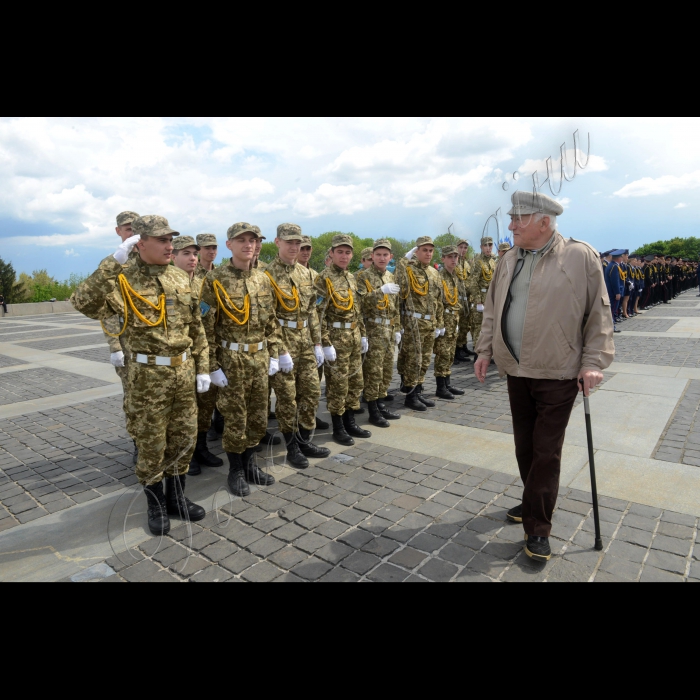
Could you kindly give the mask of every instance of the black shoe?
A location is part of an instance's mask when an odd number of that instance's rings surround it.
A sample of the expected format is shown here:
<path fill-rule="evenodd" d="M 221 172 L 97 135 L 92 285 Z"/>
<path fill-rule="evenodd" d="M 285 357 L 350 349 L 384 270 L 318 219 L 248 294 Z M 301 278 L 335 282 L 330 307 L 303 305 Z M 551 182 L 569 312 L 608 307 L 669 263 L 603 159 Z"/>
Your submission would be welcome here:
<path fill-rule="evenodd" d="M 199 464 L 193 459 L 190 463 L 188 472 L 188 476 L 198 476 L 202 474 L 202 470 Z"/>
<path fill-rule="evenodd" d="M 427 408 L 418 398 L 417 387 L 412 389 L 406 397 L 405 403 L 405 407 L 411 410 L 419 412 L 426 412 Z"/>
<path fill-rule="evenodd" d="M 193 456 L 192 461 L 197 463 L 201 467 L 205 467 L 216 468 L 221 467 L 225 464 L 221 459 L 212 454 L 208 449 L 207 442 L 207 432 L 202 432 L 198 434 L 196 449 Z"/>
<path fill-rule="evenodd" d="M 451 377 L 447 377 L 446 379 L 447 383 L 447 387 L 450 392 L 451 393 L 455 396 L 461 396 L 465 395 L 466 392 L 460 389 L 454 388 L 451 384 Z"/>
<path fill-rule="evenodd" d="M 224 419 L 222 414 L 216 409 L 215 409 L 211 427 L 207 435 L 207 439 L 213 442 L 219 439 L 223 435 L 224 429 Z"/>
<path fill-rule="evenodd" d="M 615 328 L 614 333 L 619 334 L 617 333 L 622 333 L 622 331 L 618 329 L 616 329 Z"/>
<path fill-rule="evenodd" d="M 377 404 L 380 413 L 386 420 L 391 421 L 400 420 L 401 416 L 388 410 L 382 401 L 378 401 Z"/>
<path fill-rule="evenodd" d="M 330 426 L 327 422 L 323 421 L 318 418 L 316 418 L 316 430 L 327 430 L 331 427 Z"/>
<path fill-rule="evenodd" d="M 206 513 L 205 509 L 193 503 L 185 497 L 186 476 L 182 475 L 178 477 L 166 477 L 165 482 L 166 499 L 168 515 L 187 521 L 194 522 L 200 522 L 206 517 Z"/>
<path fill-rule="evenodd" d="M 255 449 L 249 449 L 243 454 L 242 459 L 246 481 L 250 484 L 263 487 L 268 487 L 273 485 L 277 482 L 272 476 L 265 473 L 258 467 L 255 455 Z"/>
<path fill-rule="evenodd" d="M 469 350 L 468 346 L 466 344 L 463 348 L 465 352 L 469 357 L 478 358 L 478 354 L 476 352 Z"/>
<path fill-rule="evenodd" d="M 507 518 L 510 522 L 518 524 L 523 524 L 523 509 L 522 505 L 517 507 L 516 507 L 511 510 L 507 513 Z"/>
<path fill-rule="evenodd" d="M 326 448 L 321 448 L 315 445 L 311 441 L 311 431 L 301 428 L 300 429 L 296 437 L 301 453 L 306 457 L 312 459 L 324 459 L 330 457 L 331 451 Z"/>
<path fill-rule="evenodd" d="M 350 447 L 355 445 L 355 441 L 349 436 L 345 429 L 344 424 L 343 417 L 341 416 L 332 415 L 333 427 L 333 438 L 339 445 Z"/>
<path fill-rule="evenodd" d="M 284 437 L 287 449 L 287 463 L 291 466 L 297 469 L 304 470 L 310 467 L 308 459 L 304 456 L 300 450 L 299 445 L 294 434 L 284 434 Z"/>
<path fill-rule="evenodd" d="M 442 377 L 437 377 L 437 389 L 436 396 L 441 399 L 450 401 L 454 401 L 454 396 L 448 389 L 446 385 L 446 378 Z M 420 397 L 419 395 L 419 400 L 421 400 Z"/>
<path fill-rule="evenodd" d="M 243 498 L 250 495 L 250 489 L 246 481 L 242 458 L 242 454 L 227 453 L 230 466 L 228 478 L 228 486 L 232 495 Z"/>
<path fill-rule="evenodd" d="M 365 414 L 365 410 L 361 408 L 360 409 L 354 410 L 351 412 L 355 415 L 363 415 Z"/>
<path fill-rule="evenodd" d="M 162 481 L 149 487 L 144 487 L 144 491 L 148 502 L 148 510 L 147 512 L 149 529 L 153 535 L 159 537 L 168 535 L 171 529 L 171 525 L 167 511 L 167 503 Z"/>
<path fill-rule="evenodd" d="M 370 439 L 372 436 L 371 432 L 362 429 L 355 423 L 355 414 L 351 411 L 346 411 L 342 418 L 346 433 L 353 438 Z"/>
<path fill-rule="evenodd" d="M 418 399 L 422 404 L 428 408 L 435 408 L 436 405 L 435 402 L 428 400 L 423 394 L 424 388 L 421 383 L 416 389 L 416 394 Z"/>
<path fill-rule="evenodd" d="M 407 395 L 411 393 L 413 389 L 406 386 L 405 383 L 404 377 L 402 374 L 401 378 L 400 391 L 401 394 Z"/>
<path fill-rule="evenodd" d="M 453 365 L 455 365 L 459 364 L 465 360 L 460 356 L 460 354 L 459 350 L 457 350 L 453 361 Z"/>
<path fill-rule="evenodd" d="M 133 441 L 134 447 L 133 458 L 133 462 L 134 466 L 137 465 L 138 461 L 138 457 L 139 453 L 138 448 L 135 441 Z"/>
<path fill-rule="evenodd" d="M 381 428 L 389 428 L 390 426 L 389 422 L 382 415 L 378 406 L 378 402 L 374 401 L 368 403 L 369 411 L 369 421 L 371 425 Z"/>
<path fill-rule="evenodd" d="M 394 395 L 390 394 L 387 395 L 387 396 L 382 399 L 380 399 L 380 403 L 384 403 L 384 404 L 388 403 L 392 403 L 396 400 L 395 399 Z"/>
<path fill-rule="evenodd" d="M 282 444 L 282 439 L 276 436 L 271 435 L 268 431 L 260 444 L 262 446 L 278 446 Z"/>
<path fill-rule="evenodd" d="M 552 556 L 552 553 L 548 538 L 528 536 L 527 545 L 525 551 L 528 557 L 538 562 L 545 563 L 551 560 Z"/>

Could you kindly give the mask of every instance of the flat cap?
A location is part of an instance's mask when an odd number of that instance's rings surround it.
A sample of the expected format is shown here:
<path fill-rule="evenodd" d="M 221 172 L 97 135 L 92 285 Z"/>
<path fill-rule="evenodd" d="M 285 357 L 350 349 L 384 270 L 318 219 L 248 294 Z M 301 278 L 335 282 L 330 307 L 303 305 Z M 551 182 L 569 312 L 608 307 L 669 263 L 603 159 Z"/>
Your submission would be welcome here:
<path fill-rule="evenodd" d="M 312 245 L 312 240 L 310 236 L 303 235 L 302 238 L 302 247 L 311 247 Z"/>
<path fill-rule="evenodd" d="M 484 246 L 493 245 L 494 242 L 492 237 L 485 237 L 481 239 L 481 246 Z"/>
<path fill-rule="evenodd" d="M 302 234 L 302 230 L 300 226 L 293 224 L 283 224 L 277 227 L 277 238 L 283 241 L 303 241 L 304 237 Z"/>
<path fill-rule="evenodd" d="M 218 246 L 218 242 L 215 234 L 205 233 L 197 236 L 197 244 L 201 247 Z"/>
<path fill-rule="evenodd" d="M 512 246 L 508 243 L 501 243 L 498 248 L 499 252 L 507 251 L 511 250 Z"/>
<path fill-rule="evenodd" d="M 626 254 L 624 250 L 615 250 L 610 253 L 614 258 L 617 257 L 621 257 Z"/>
<path fill-rule="evenodd" d="M 373 248 L 364 248 L 361 254 L 361 259 L 364 260 L 372 258 Z"/>
<path fill-rule="evenodd" d="M 535 214 L 540 213 L 551 216 L 561 216 L 564 212 L 563 206 L 555 200 L 543 194 L 537 193 L 517 191 L 512 196 L 512 200 L 513 208 L 509 211 L 508 216 L 518 216 Z"/>
<path fill-rule="evenodd" d="M 116 219 L 118 228 L 133 223 L 136 219 L 140 218 L 138 214 L 133 212 L 126 211 L 119 214 Z"/>
<path fill-rule="evenodd" d="M 332 241 L 332 246 L 331 250 L 343 246 L 348 246 L 354 250 L 354 243 L 352 237 L 348 235 L 344 234 L 339 234 L 334 237 Z"/>
<path fill-rule="evenodd" d="M 392 251 L 392 245 L 390 241 L 385 239 L 380 239 L 376 241 L 375 240 L 372 251 L 382 248 L 389 249 L 387 250 Z"/>
<path fill-rule="evenodd" d="M 232 240 L 246 233 L 253 233 L 258 239 L 262 239 L 261 229 L 258 227 L 242 221 L 241 223 L 237 223 L 230 227 L 227 232 L 228 240 Z"/>
<path fill-rule="evenodd" d="M 149 215 L 135 219 L 133 222 L 133 231 L 135 235 L 145 235 L 151 237 L 157 237 L 169 235 L 178 236 L 181 234 L 171 229 L 168 220 L 163 217 L 155 215 Z"/>
<path fill-rule="evenodd" d="M 443 258 L 454 254 L 457 254 L 458 256 L 459 252 L 457 246 L 453 245 L 450 245 L 443 247 L 441 253 Z"/>
<path fill-rule="evenodd" d="M 611 255 L 612 251 L 610 249 L 609 251 L 602 253 L 601 254 L 602 257 L 607 257 Z"/>
<path fill-rule="evenodd" d="M 425 236 L 419 238 L 416 243 L 417 247 L 428 246 L 428 245 L 433 246 L 434 246 L 434 242 L 432 238 L 429 236 Z"/>
<path fill-rule="evenodd" d="M 178 251 L 183 250 L 189 247 L 195 247 L 198 251 L 202 248 L 197 243 L 193 237 L 187 236 L 179 236 L 173 243 L 174 250 Z"/>

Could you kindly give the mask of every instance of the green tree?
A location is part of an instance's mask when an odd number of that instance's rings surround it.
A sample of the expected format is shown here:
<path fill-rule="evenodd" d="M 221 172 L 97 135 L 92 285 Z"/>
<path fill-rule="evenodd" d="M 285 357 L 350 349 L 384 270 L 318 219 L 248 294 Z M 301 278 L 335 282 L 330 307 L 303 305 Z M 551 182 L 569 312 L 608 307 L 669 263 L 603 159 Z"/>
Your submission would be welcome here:
<path fill-rule="evenodd" d="M 686 239 L 676 238 L 666 241 L 658 241 L 655 243 L 646 244 L 638 248 L 636 252 L 642 255 L 660 254 L 666 256 L 671 256 L 679 258 L 688 258 L 696 261 L 700 256 L 700 239 L 695 237 L 691 237 Z"/>
<path fill-rule="evenodd" d="M 21 281 L 17 282 L 16 273 L 12 264 L 4 262 L 0 257 L 0 292 L 5 298 L 6 303 L 22 303 L 24 293 Z"/>

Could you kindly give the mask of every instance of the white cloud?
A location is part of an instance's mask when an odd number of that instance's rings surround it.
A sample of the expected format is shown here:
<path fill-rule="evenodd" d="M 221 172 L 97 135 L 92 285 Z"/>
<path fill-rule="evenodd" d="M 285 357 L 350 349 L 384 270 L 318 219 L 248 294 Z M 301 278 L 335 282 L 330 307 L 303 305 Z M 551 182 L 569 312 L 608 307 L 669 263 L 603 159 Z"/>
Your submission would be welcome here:
<path fill-rule="evenodd" d="M 80 257 L 80 254 L 76 253 L 74 249 L 68 249 L 70 250 L 65 250 L 65 256 L 68 257 Z"/>
<path fill-rule="evenodd" d="M 673 208 L 675 209 L 683 209 L 688 207 L 689 205 L 685 203 L 680 203 Z"/>
<path fill-rule="evenodd" d="M 647 177 L 630 183 L 618 191 L 614 193 L 616 196 L 625 198 L 630 197 L 643 197 L 655 195 L 663 195 L 678 191 L 685 190 L 696 189 L 700 187 L 700 170 L 678 176 L 669 175 L 656 178 Z"/>
<path fill-rule="evenodd" d="M 564 197 L 562 198 L 555 198 L 557 202 L 561 204 L 564 209 L 568 209 L 570 205 L 572 200 L 569 198 Z"/>
<path fill-rule="evenodd" d="M 578 167 L 575 152 L 573 148 L 566 151 L 565 168 L 566 175 L 571 179 L 576 169 L 576 176 L 609 171 L 609 166 L 605 158 L 591 154 L 585 169 Z M 531 181 L 533 174 L 537 171 L 540 182 L 544 182 L 547 176 L 547 158 L 539 160 L 528 159 L 518 170 L 523 178 L 527 178 L 527 181 Z M 552 161 L 550 168 L 553 178 L 552 187 L 556 190 L 559 186 L 561 179 L 561 166 L 562 162 L 561 153 L 552 154 Z M 579 152 L 578 160 L 582 163 L 586 162 L 586 153 Z"/>

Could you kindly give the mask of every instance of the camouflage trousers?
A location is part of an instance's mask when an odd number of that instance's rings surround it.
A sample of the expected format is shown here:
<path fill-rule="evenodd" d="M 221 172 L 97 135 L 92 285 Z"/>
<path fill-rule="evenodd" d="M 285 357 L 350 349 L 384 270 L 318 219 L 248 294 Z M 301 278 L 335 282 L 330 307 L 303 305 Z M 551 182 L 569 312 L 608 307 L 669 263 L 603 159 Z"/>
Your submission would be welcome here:
<path fill-rule="evenodd" d="M 369 350 L 365 357 L 363 365 L 364 389 L 364 399 L 368 402 L 373 402 L 387 397 L 388 390 L 392 380 L 395 344 L 395 328 L 376 325 L 370 320 L 367 324 Z"/>
<path fill-rule="evenodd" d="M 472 328 L 472 321 L 473 315 L 467 306 L 467 302 L 461 301 L 463 307 L 460 313 L 459 322 L 459 331 L 457 339 L 457 346 L 460 347 L 467 345 L 468 341 L 468 336 Z"/>
<path fill-rule="evenodd" d="M 138 462 L 136 466 L 136 476 L 142 485 L 147 486 L 159 483 L 165 477 L 187 474 L 196 443 L 197 432 L 196 370 L 194 361 L 190 360 L 179 368 L 149 366 L 131 362 L 128 368 L 128 391 L 125 398 L 125 409 L 127 420 L 127 430 L 136 443 L 138 450 Z"/>
<path fill-rule="evenodd" d="M 218 387 L 212 385 L 209 391 L 203 394 L 197 394 L 198 420 L 198 432 L 208 432 L 211 427 L 213 414 L 216 407 L 218 395 Z"/>
<path fill-rule="evenodd" d="M 280 372 L 272 378 L 271 383 L 277 397 L 276 414 L 280 431 L 284 434 L 296 433 L 301 428 L 312 431 L 316 429 L 316 419 L 321 393 L 317 364 L 310 335 L 307 329 L 296 329 L 282 328 L 284 345 L 294 361 L 294 370 L 288 374 Z"/>
<path fill-rule="evenodd" d="M 404 317 L 404 334 L 401 349 L 400 361 L 405 387 L 412 388 L 423 383 L 431 361 L 435 342 L 435 328 L 432 322 Z"/>
<path fill-rule="evenodd" d="M 269 413 L 268 392 L 269 353 L 265 350 L 254 354 L 223 350 L 222 355 L 222 368 L 229 382 L 227 388 L 219 388 L 217 406 L 224 418 L 225 424 L 223 439 L 223 446 L 226 453 L 241 454 L 247 449 L 257 447 L 266 433 Z"/>
<path fill-rule="evenodd" d="M 471 331 L 473 340 L 474 349 L 475 351 L 480 336 L 483 320 L 483 313 L 478 311 L 474 307 L 472 315 L 473 322 Z"/>
<path fill-rule="evenodd" d="M 446 332 L 444 336 L 436 340 L 435 345 L 435 376 L 439 378 L 447 377 L 451 376 L 451 368 L 454 363 L 457 344 L 458 332 L 458 326 L 460 314 L 451 314 L 446 309 L 444 320 Z"/>
<path fill-rule="evenodd" d="M 360 406 L 360 398 L 364 385 L 361 348 L 361 335 L 359 329 L 351 330 L 332 329 L 330 333 L 330 340 L 337 353 L 337 360 L 332 363 L 326 362 L 325 367 L 325 372 L 327 387 L 327 401 L 328 409 L 331 415 L 342 416 L 348 410 L 358 410 Z"/>

